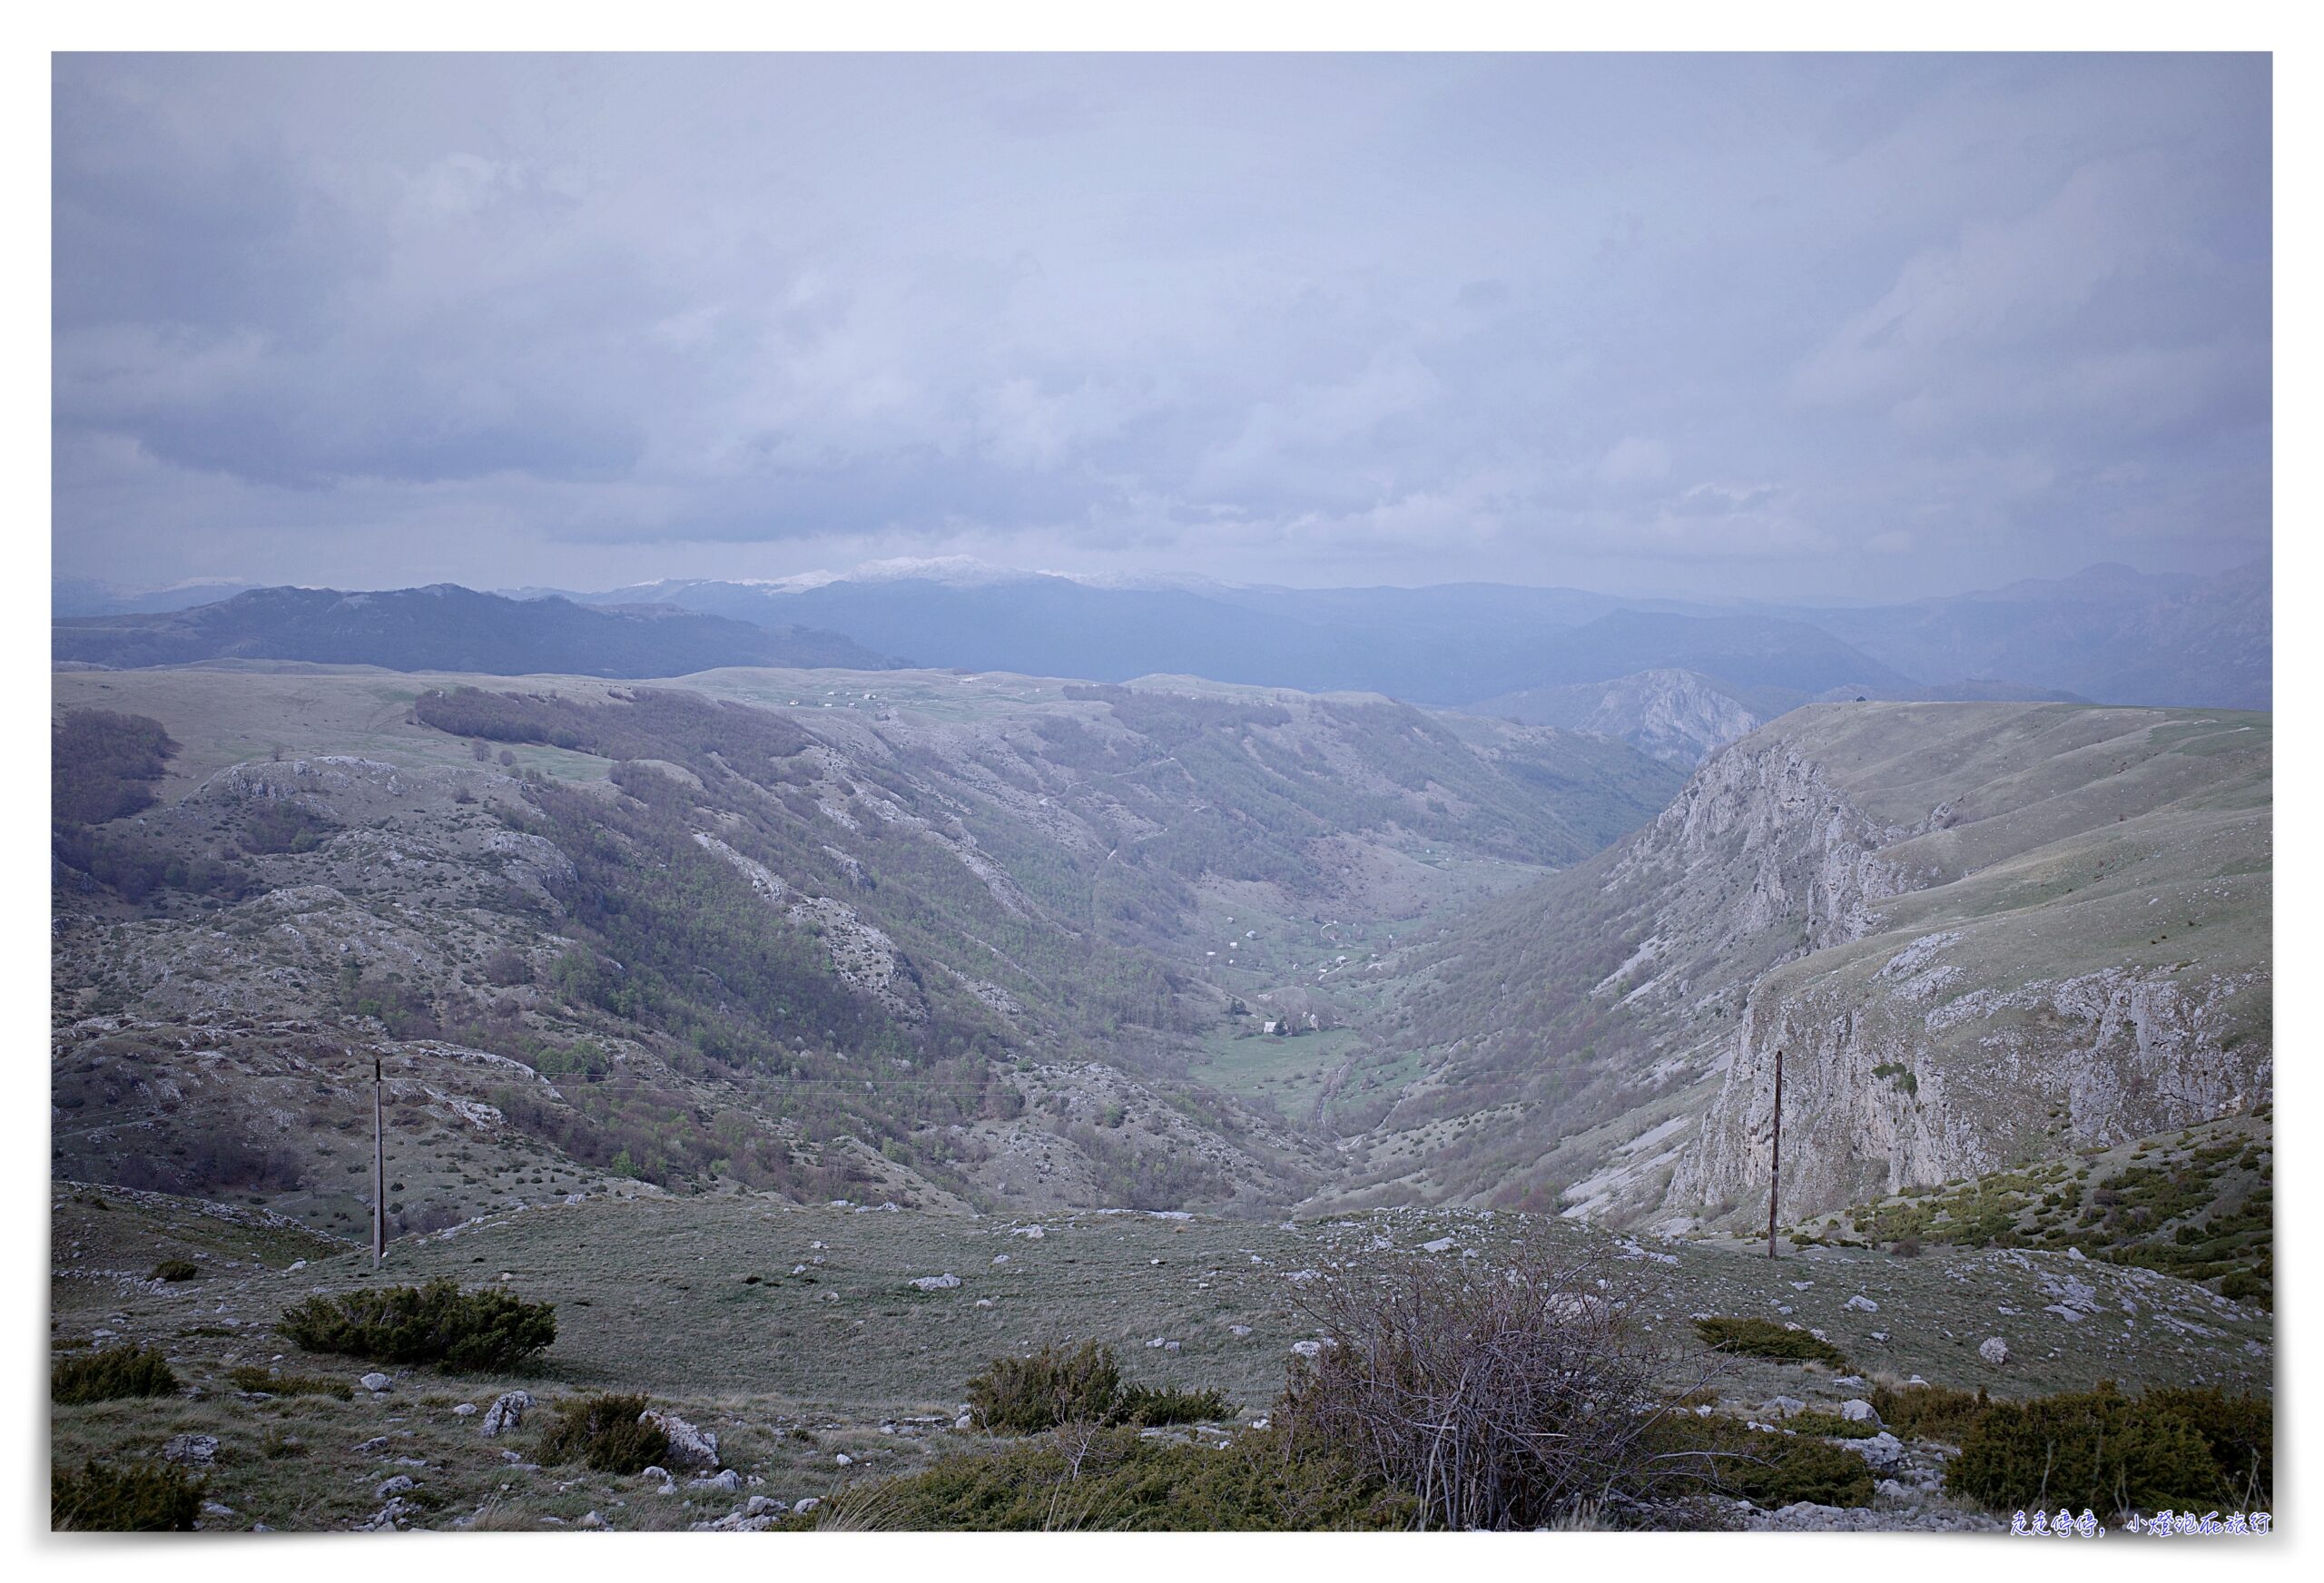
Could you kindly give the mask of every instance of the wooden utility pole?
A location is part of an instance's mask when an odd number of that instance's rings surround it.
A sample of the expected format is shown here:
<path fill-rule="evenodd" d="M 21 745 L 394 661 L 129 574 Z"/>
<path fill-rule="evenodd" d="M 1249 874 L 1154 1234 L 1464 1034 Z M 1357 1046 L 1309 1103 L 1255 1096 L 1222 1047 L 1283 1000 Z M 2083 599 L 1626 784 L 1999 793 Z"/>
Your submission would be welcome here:
<path fill-rule="evenodd" d="M 1771 1175 L 1768 1215 L 1768 1255 L 1771 1260 L 1777 1257 L 1777 1224 L 1780 1162 L 1780 1133 L 1783 1069 L 1783 1051 L 1778 1047 L 1775 1057 L 1773 1116 L 1771 1139 Z"/>
<path fill-rule="evenodd" d="M 374 1064 L 375 1177 L 374 1234 L 373 1242 L 373 1268 L 376 1273 L 380 1267 L 383 1260 L 386 1237 L 386 1225 L 383 1112 L 383 1078 L 380 1057 L 375 1051 Z"/>

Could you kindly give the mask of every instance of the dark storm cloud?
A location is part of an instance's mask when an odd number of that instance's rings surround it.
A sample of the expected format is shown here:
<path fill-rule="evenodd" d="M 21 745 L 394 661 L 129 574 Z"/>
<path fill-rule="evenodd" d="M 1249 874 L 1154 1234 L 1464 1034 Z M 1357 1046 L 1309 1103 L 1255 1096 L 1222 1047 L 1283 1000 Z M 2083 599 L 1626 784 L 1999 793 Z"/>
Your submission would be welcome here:
<path fill-rule="evenodd" d="M 55 70 L 55 552 L 60 575 L 599 584 L 664 575 L 763 575 L 898 552 L 1315 582 L 1504 577 L 1710 593 L 1886 594 L 2058 572 L 2097 559 L 2205 568 L 2265 553 L 2270 519 L 2270 82 L 2265 60 L 2230 57 L 474 58 L 62 57 Z"/>

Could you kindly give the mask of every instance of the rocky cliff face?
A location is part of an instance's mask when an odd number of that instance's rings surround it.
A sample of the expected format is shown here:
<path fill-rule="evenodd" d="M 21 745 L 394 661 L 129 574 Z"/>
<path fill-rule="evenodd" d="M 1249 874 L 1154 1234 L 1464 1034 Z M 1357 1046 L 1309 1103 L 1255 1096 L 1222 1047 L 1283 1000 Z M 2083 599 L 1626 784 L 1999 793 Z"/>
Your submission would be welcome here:
<path fill-rule="evenodd" d="M 2074 1148 L 2121 1142 L 2255 1106 L 2272 1097 L 2271 982 L 2267 942 L 2269 816 L 2263 801 L 2222 810 L 2203 793 L 2049 835 L 2029 849 L 2008 842 L 1992 863 L 1925 864 L 1919 837 L 1959 827 L 1960 808 L 1942 801 L 1914 825 L 1886 825 L 1853 807 L 1841 785 L 1805 765 L 1738 786 L 1771 833 L 1804 823 L 1821 859 L 1812 883 L 1787 892 L 1759 867 L 1749 871 L 1752 921 L 1797 920 L 1802 950 L 1753 981 L 1738 1027 L 1716 1059 L 1721 1080 L 1693 1143 L 1679 1155 L 1665 1196 L 1668 1210 L 1714 1215 L 1731 1202 L 1765 1202 L 1776 1051 L 1784 1052 L 1785 1147 L 1780 1197 L 1787 1214 L 1810 1214 L 1865 1197 L 2013 1166 Z M 2028 804 L 1985 788 L 1978 801 L 1989 818 L 2004 821 Z M 1701 779 L 1732 783 L 1743 764 L 1721 762 Z M 2228 788 L 2254 772 L 2249 761 L 2221 765 Z M 1832 744 L 1792 743 L 1785 753 L 1810 757 Z M 2176 790 L 2176 772 L 2158 772 L 2152 782 Z M 1832 799 L 1818 810 L 1809 787 Z"/>
<path fill-rule="evenodd" d="M 1797 934 L 1799 944 L 1812 949 L 1857 938 L 1868 928 L 1872 904 L 1907 887 L 1906 876 L 1881 850 L 1915 831 L 1881 824 L 1857 808 L 1812 752 L 1784 734 L 1770 732 L 1719 755 L 1698 772 L 1679 796 L 1615 861 L 1609 886 L 1638 886 L 1664 893 L 1655 913 L 1672 933 L 1691 936 L 1698 948 L 1718 953 L 1777 929 Z"/>
<path fill-rule="evenodd" d="M 1787 1217 L 1805 1216 L 1873 1197 L 2012 1167 L 2076 1147 L 2124 1142 L 2265 1104 L 2271 1093 L 2272 1051 L 2264 1040 L 2236 1038 L 2239 1024 L 2268 991 L 2258 973 L 2190 975 L 2123 967 L 2068 977 L 1962 988 L 1968 975 L 1942 958 L 1961 936 L 1945 932 L 1908 944 L 1865 985 L 1850 975 L 1772 974 L 1755 995 L 1696 1143 L 1680 1157 L 1667 1195 L 1673 1209 L 1742 1202 L 1755 1220 L 1768 1188 L 1775 1052 L 1784 1052 L 1784 1161 L 1778 1200 Z"/>
<path fill-rule="evenodd" d="M 1600 683 L 1530 689 L 1469 706 L 1474 713 L 1582 731 L 1622 740 L 1660 760 L 1684 767 L 1699 762 L 1706 755 L 1755 730 L 1764 720 L 1708 677 L 1687 669 L 1655 668 Z"/>
<path fill-rule="evenodd" d="M 1436 1065 L 1370 1145 L 1373 1159 L 1427 1160 L 1379 1181 L 1382 1191 L 1440 1191 L 1484 1202 L 1556 1202 L 1570 1214 L 1658 1226 L 1738 1225 L 1765 1212 L 1774 1052 L 1785 1051 L 1784 1206 L 1793 1215 L 2166 1129 L 2264 1103 L 2271 1094 L 2270 759 L 2267 717 L 2062 705 L 1844 703 L 1798 711 L 1714 754 L 1658 820 L 1594 862 L 1518 895 L 1442 952 L 1425 1027 Z M 1462 1124 L 1447 1112 L 1462 1093 L 1492 1092 L 1505 1108 Z"/>

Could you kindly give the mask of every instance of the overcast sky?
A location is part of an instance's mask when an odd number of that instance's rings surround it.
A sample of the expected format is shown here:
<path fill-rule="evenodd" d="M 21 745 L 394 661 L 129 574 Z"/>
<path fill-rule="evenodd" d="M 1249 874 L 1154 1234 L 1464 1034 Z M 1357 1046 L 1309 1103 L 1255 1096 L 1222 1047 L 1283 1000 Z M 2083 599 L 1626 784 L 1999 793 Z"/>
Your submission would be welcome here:
<path fill-rule="evenodd" d="M 2215 569 L 2267 553 L 2270 515 L 2270 76 L 2265 57 L 77 57 L 54 70 L 54 561 L 57 574 L 143 588 L 184 579 L 599 587 L 668 575 L 771 576 L 905 554 L 1308 585 L 1501 580 L 1688 595 L 1912 596 L 2118 560 L 2150 569 Z"/>

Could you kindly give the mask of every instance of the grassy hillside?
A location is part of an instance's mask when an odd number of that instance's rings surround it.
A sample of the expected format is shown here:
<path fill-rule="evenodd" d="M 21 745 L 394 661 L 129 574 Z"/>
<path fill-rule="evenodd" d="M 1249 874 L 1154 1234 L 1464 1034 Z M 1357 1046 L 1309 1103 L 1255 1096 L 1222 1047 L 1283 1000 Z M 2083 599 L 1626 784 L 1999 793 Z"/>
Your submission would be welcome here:
<path fill-rule="evenodd" d="M 2223 1294 L 2248 1302 L 2271 1302 L 2275 1277 L 2272 1106 L 2253 1115 L 2220 1118 L 2170 1134 L 2111 1146 L 2093 1145 L 2065 1158 L 2015 1171 L 1923 1187 L 1849 1208 L 1793 1230 L 1795 1239 L 1815 1238 L 1833 1244 L 2034 1247 L 2078 1252 L 2083 1257 L 2149 1268 L 2211 1284 Z"/>

